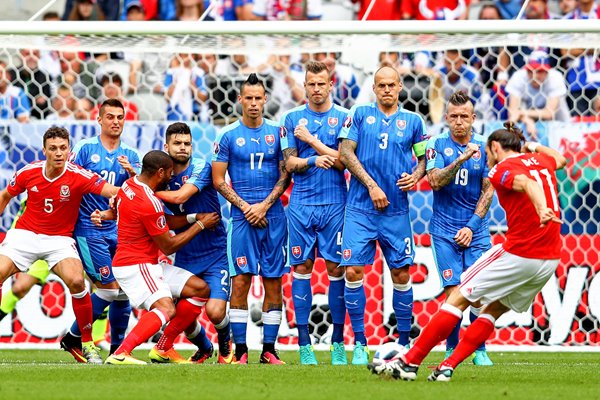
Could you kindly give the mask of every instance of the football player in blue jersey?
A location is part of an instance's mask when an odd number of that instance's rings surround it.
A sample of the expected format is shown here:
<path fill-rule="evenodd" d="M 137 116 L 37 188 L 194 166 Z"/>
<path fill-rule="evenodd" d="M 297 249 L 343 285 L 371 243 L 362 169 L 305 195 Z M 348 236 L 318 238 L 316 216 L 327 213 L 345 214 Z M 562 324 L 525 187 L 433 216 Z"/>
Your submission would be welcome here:
<path fill-rule="evenodd" d="M 128 324 L 131 310 L 128 298 L 120 289 L 112 273 L 112 259 L 116 250 L 117 240 L 117 229 L 115 221 L 108 221 L 101 227 L 94 226 L 89 216 L 97 209 L 102 210 L 109 208 L 109 200 L 100 196 L 89 194 L 83 197 L 74 234 L 78 249 L 86 272 L 97 288 L 92 295 L 93 316 L 94 320 L 102 314 L 106 307 L 110 305 L 108 315 L 111 328 L 111 355 L 123 341 Z M 118 99 L 107 99 L 102 104 L 99 111 L 98 122 L 100 126 L 100 135 L 80 141 L 74 146 L 71 157 L 72 162 L 99 175 L 112 185 L 121 186 L 124 181 L 135 175 L 141 167 L 138 151 L 122 142 L 121 137 L 124 126 L 124 107 Z M 84 362 L 80 355 L 80 332 L 75 322 L 60 343 L 61 347 L 72 355 L 78 362 Z"/>
<path fill-rule="evenodd" d="M 347 365 L 343 334 L 346 311 L 344 300 L 344 269 L 338 267 L 341 260 L 341 237 L 347 190 L 344 174 L 345 167 L 339 160 L 337 137 L 348 112 L 345 108 L 333 104 L 330 93 L 333 85 L 329 71 L 323 62 L 307 62 L 304 86 L 308 103 L 288 111 L 282 118 L 280 132 L 280 142 L 286 164 L 287 171 L 293 174 L 294 184 L 287 212 L 289 237 L 288 256 L 289 262 L 293 267 L 292 299 L 294 305 L 298 334 L 300 361 L 302 365 L 313 365 L 317 362 L 311 343 L 308 324 L 312 303 L 311 276 L 316 256 L 324 257 L 330 282 L 328 298 L 333 324 L 331 352 L 332 365 Z"/>
<path fill-rule="evenodd" d="M 227 310 L 230 282 L 227 254 L 227 233 L 222 221 L 215 228 L 204 230 L 198 234 L 175 254 L 174 265 L 191 272 L 203 279 L 210 286 L 210 296 L 205 306 L 206 314 L 217 330 L 219 349 L 218 363 L 229 364 L 234 360 L 230 337 L 230 325 Z M 192 134 L 189 126 L 181 121 L 167 126 L 164 148 L 174 162 L 174 174 L 168 185 L 168 190 L 156 192 L 156 196 L 165 202 L 167 212 L 176 215 L 187 215 L 190 223 L 196 223 L 196 213 L 216 213 L 221 217 L 221 210 L 217 192 L 213 186 L 210 162 L 192 156 Z M 187 338 L 199 348 L 190 359 L 193 363 L 201 363 L 213 355 L 213 347 L 203 327 L 196 321 L 186 332 Z M 165 356 L 156 360 L 164 363 Z M 186 229 L 186 227 L 174 231 L 178 233 Z"/>
<path fill-rule="evenodd" d="M 246 342 L 246 333 L 248 314 L 248 295 L 253 275 L 260 275 L 264 286 L 263 319 L 263 349 L 260 359 L 260 363 L 283 364 L 274 348 L 282 316 L 282 276 L 289 271 L 286 265 L 287 221 L 280 198 L 290 183 L 290 176 L 285 167 L 279 143 L 279 123 L 263 118 L 263 109 L 267 99 L 264 85 L 255 74 L 250 74 L 247 80 L 242 83 L 238 100 L 242 106 L 242 119 L 223 128 L 215 144 L 212 167 L 213 186 L 232 204 L 231 218 L 228 230 L 228 250 L 230 273 L 232 280 L 230 303 L 230 319 L 235 347 L 236 363 L 248 363 L 248 350 Z M 231 177 L 231 187 L 225 180 L 226 172 Z"/>
<path fill-rule="evenodd" d="M 398 72 L 392 67 L 384 66 L 375 73 L 373 89 L 377 98 L 376 102 L 352 106 L 339 137 L 341 141 L 340 158 L 352 175 L 348 194 L 342 239 L 342 265 L 346 269 L 345 302 L 355 336 L 352 364 L 367 365 L 369 356 L 364 326 L 366 295 L 363 287 L 364 267 L 373 263 L 377 240 L 390 270 L 393 283 L 393 308 L 397 321 L 398 343 L 406 346 L 409 342 L 413 303 L 413 296 L 409 268 L 414 258 L 413 236 L 409 216 L 409 208 L 407 194 L 425 174 L 425 156 L 426 136 L 425 123 L 420 115 L 403 109 L 397 101 L 402 85 Z M 416 168 L 412 167 L 413 151 L 418 160 Z"/>
<path fill-rule="evenodd" d="M 475 119 L 474 105 L 464 91 L 456 91 L 449 99 L 445 118 L 449 128 L 449 132 L 439 134 L 428 141 L 426 152 L 426 166 L 427 176 L 433 190 L 433 213 L 430 223 L 430 230 L 434 255 L 446 297 L 458 289 L 461 274 L 491 247 L 487 213 L 492 201 L 494 190 L 488 178 L 488 169 L 485 151 L 479 150 L 486 142 L 482 135 L 473 133 L 472 126 Z M 460 327 L 460 321 L 446 341 L 447 359 L 458 343 Z M 475 353 L 473 361 L 476 365 L 493 365 L 486 352 L 484 343 Z M 471 307 L 470 317 L 472 322 L 479 314 L 479 310 Z"/>

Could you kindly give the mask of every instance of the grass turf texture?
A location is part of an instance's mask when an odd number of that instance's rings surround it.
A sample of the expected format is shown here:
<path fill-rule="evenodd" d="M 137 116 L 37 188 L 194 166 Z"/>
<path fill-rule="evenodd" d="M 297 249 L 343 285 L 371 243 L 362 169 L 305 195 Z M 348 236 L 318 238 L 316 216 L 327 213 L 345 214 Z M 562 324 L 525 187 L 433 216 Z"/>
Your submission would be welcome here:
<path fill-rule="evenodd" d="M 0 399 L 164 399 L 300 399 L 304 400 L 323 399 L 416 399 L 420 400 L 435 399 L 566 399 L 584 400 L 600 398 L 600 382 L 597 378 L 600 367 L 600 355 L 596 353 L 489 353 L 495 365 L 491 367 L 474 367 L 469 360 L 458 368 L 451 383 L 427 382 L 429 367 L 440 361 L 443 354 L 435 353 L 426 359 L 415 382 L 389 380 L 373 375 L 363 366 L 350 366 L 334 367 L 329 364 L 329 352 L 316 352 L 320 366 L 300 366 L 297 352 L 282 352 L 281 357 L 289 364 L 284 366 L 258 365 L 259 352 L 250 352 L 251 365 L 214 365 L 215 357 L 208 360 L 209 364 L 199 365 L 100 366 L 76 364 L 67 353 L 59 350 L 0 350 Z M 133 355 L 147 361 L 147 351 L 137 351 Z M 182 352 L 186 357 L 191 352 Z"/>

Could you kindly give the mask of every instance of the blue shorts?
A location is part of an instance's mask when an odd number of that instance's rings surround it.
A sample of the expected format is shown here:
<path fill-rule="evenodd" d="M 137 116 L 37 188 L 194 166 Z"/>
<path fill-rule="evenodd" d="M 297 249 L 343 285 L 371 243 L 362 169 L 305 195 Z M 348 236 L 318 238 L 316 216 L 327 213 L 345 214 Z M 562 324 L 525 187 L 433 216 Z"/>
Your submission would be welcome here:
<path fill-rule="evenodd" d="M 473 237 L 470 247 L 466 248 L 462 247 L 455 243 L 453 237 L 437 235 L 432 235 L 432 248 L 434 257 L 443 287 L 460 285 L 460 276 L 466 270 L 485 252 L 491 248 L 491 241 L 489 235 L 479 235 Z"/>
<path fill-rule="evenodd" d="M 341 236 L 343 224 L 345 206 L 341 204 L 333 204 L 329 205 L 292 205 L 288 207 L 288 222 L 289 232 L 288 259 L 291 265 L 301 265 L 308 259 L 314 260 L 316 256 L 337 263 L 341 262 Z M 315 247 L 318 247 L 317 254 L 315 257 Z"/>
<path fill-rule="evenodd" d="M 82 261 L 85 271 L 93 282 L 99 282 L 102 284 L 108 284 L 116 281 L 112 271 L 112 259 L 116 251 L 117 241 L 116 235 L 110 235 L 105 237 L 95 236 L 86 237 L 84 236 L 75 236 L 76 245 Z"/>
<path fill-rule="evenodd" d="M 258 275 L 268 278 L 279 278 L 289 272 L 289 266 L 286 266 L 287 223 L 285 214 L 268 218 L 268 226 L 264 229 L 252 227 L 246 219 L 231 219 L 228 228 L 228 252 L 229 270 L 232 277 L 242 274 Z"/>
<path fill-rule="evenodd" d="M 342 240 L 342 259 L 341 266 L 363 266 L 373 264 L 376 250 L 376 241 L 378 241 L 389 268 L 394 269 L 412 265 L 415 253 L 409 214 L 389 215 L 367 213 L 352 209 L 346 208 Z"/>
<path fill-rule="evenodd" d="M 195 259 L 193 264 L 178 263 L 177 256 L 175 256 L 174 263 L 177 267 L 184 269 L 203 279 L 210 286 L 210 298 L 228 301 L 230 292 L 230 281 L 228 259 L 226 249 L 215 249 L 216 251 L 212 254 L 199 257 Z"/>

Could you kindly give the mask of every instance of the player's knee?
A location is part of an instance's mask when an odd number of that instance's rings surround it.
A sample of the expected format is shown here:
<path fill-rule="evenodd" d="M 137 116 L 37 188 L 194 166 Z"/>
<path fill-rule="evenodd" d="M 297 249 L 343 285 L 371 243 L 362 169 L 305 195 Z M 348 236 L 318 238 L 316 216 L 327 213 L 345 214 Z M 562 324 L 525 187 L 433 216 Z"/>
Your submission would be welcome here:
<path fill-rule="evenodd" d="M 84 277 L 76 277 L 74 278 L 68 282 L 65 281 L 71 293 L 80 293 L 86 290 L 85 282 L 83 278 Z"/>
<path fill-rule="evenodd" d="M 18 280 L 13 284 L 12 289 L 12 291 L 15 296 L 20 299 L 24 297 L 29 291 L 32 288 L 33 284 L 27 285 L 22 283 Z"/>
<path fill-rule="evenodd" d="M 346 280 L 349 282 L 354 282 L 362 280 L 363 278 L 364 273 L 362 269 L 358 269 L 350 267 L 348 267 L 345 272 L 346 274 Z"/>
<path fill-rule="evenodd" d="M 410 276 L 409 269 L 407 268 L 398 268 L 400 269 L 395 269 L 391 270 L 392 278 L 393 282 L 399 284 L 405 284 L 409 282 L 410 280 Z"/>
<path fill-rule="evenodd" d="M 205 310 L 208 317 L 213 324 L 217 324 L 221 322 L 225 318 L 226 314 L 226 306 L 224 307 L 219 304 L 215 304 L 210 301 L 205 305 Z"/>
<path fill-rule="evenodd" d="M 165 304 L 162 304 L 158 307 L 161 312 L 165 315 L 171 320 L 175 317 L 176 313 L 176 309 L 174 304 L 171 301 L 170 305 L 169 303 Z"/>
<path fill-rule="evenodd" d="M 292 268 L 294 268 L 294 273 L 303 274 L 301 275 L 311 274 L 312 272 L 312 265 L 307 265 L 305 262 L 304 264 L 296 265 Z"/>

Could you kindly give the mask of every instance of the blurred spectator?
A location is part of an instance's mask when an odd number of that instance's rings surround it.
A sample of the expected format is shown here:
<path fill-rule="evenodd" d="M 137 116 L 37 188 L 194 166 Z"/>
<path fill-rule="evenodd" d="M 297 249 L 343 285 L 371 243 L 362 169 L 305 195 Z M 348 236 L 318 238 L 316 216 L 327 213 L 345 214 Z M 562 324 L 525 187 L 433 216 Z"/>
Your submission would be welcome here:
<path fill-rule="evenodd" d="M 567 73 L 567 79 L 570 95 L 568 98 L 569 103 L 572 103 L 570 109 L 577 115 L 590 115 L 593 100 L 600 95 L 600 50 L 589 50 L 575 59 Z"/>
<path fill-rule="evenodd" d="M 333 82 L 332 98 L 334 103 L 346 108 L 351 108 L 359 94 L 360 88 L 358 84 L 357 78 L 351 67 L 337 63 L 338 53 L 316 53 L 314 56 L 314 60 L 324 62 L 327 66 Z"/>
<path fill-rule="evenodd" d="M 596 4 L 595 0 L 577 0 L 575 8 L 569 13 L 565 15 L 564 19 L 600 19 L 600 7 Z"/>
<path fill-rule="evenodd" d="M 402 19 L 402 6 L 403 0 L 378 0 L 376 4 L 372 9 L 366 20 L 398 20 Z M 359 10 L 357 16 L 357 20 L 362 20 L 371 0 L 354 0 L 359 3 Z"/>
<path fill-rule="evenodd" d="M 138 120 L 138 108 L 136 104 L 127 100 L 123 96 L 122 89 L 123 83 L 122 78 L 117 73 L 108 73 L 101 77 L 100 83 L 102 90 L 102 94 L 98 102 L 98 105 L 91 111 L 90 119 L 96 119 L 98 116 L 100 108 L 100 104 L 107 99 L 114 98 L 120 100 L 124 107 L 125 111 L 125 120 L 131 121 Z"/>
<path fill-rule="evenodd" d="M 208 94 L 205 86 L 204 77 L 204 72 L 197 64 L 193 56 L 194 55 L 181 53 L 176 55 L 172 60 L 171 64 L 166 72 L 164 83 L 165 91 L 165 97 L 167 101 L 167 120 L 186 121 L 197 118 L 201 121 L 205 121 L 208 119 L 207 110 L 204 104 L 208 98 Z"/>
<path fill-rule="evenodd" d="M 468 8 L 471 0 L 402 0 L 401 5 L 403 19 L 430 20 L 449 20 L 466 19 L 468 14 Z"/>
<path fill-rule="evenodd" d="M 303 86 L 304 80 L 304 76 L 302 72 L 292 68 L 290 55 L 273 55 L 271 61 L 271 68 L 267 73 L 271 76 L 273 80 L 269 104 L 277 105 L 277 109 L 267 106 L 267 110 L 278 120 L 283 113 L 297 106 L 305 98 L 305 92 Z"/>
<path fill-rule="evenodd" d="M 162 19 L 159 15 L 159 11 L 160 5 L 158 0 L 124 0 L 123 3 L 121 19 L 124 20 L 151 20 Z M 132 7 L 137 9 L 132 10 L 135 16 L 131 17 L 127 17 Z M 143 14 L 142 19 L 139 19 L 139 11 Z M 174 17 L 174 8 L 175 10 L 174 4 L 169 8 L 172 8 Z"/>
<path fill-rule="evenodd" d="M 181 21 L 198 21 L 202 15 L 203 11 L 203 0 L 175 0 L 176 12 L 175 19 Z"/>
<path fill-rule="evenodd" d="M 204 5 L 206 10 L 212 2 L 213 4 L 206 20 L 224 21 L 247 20 L 252 20 L 256 19 L 252 12 L 254 6 L 252 0 L 205 0 Z"/>
<path fill-rule="evenodd" d="M 82 54 L 75 52 L 65 52 L 67 51 L 59 53 L 59 58 L 61 65 L 61 74 L 58 79 L 58 83 L 67 85 L 71 88 L 75 97 L 80 98 L 89 97 L 89 92 L 88 87 L 92 85 L 95 82 L 90 74 L 82 74 L 86 69 L 82 60 Z"/>
<path fill-rule="evenodd" d="M 253 13 L 258 19 L 271 20 L 317 20 L 322 18 L 323 9 L 322 0 L 254 0 Z"/>
<path fill-rule="evenodd" d="M 40 51 L 36 49 L 20 49 L 19 53 L 21 60 L 21 66 L 15 69 L 11 70 L 11 78 L 14 85 L 24 90 L 28 97 L 32 106 L 31 113 L 32 118 L 42 119 L 50 112 L 48 110 L 50 98 L 52 94 L 52 82 L 50 76 L 44 71 L 39 68 Z"/>
<path fill-rule="evenodd" d="M 523 122 L 528 132 L 534 140 L 538 137 L 535 122 L 546 120 L 568 121 L 570 116 L 566 100 L 567 89 L 565 83 L 564 76 L 550 65 L 547 52 L 536 51 L 531 54 L 525 67 L 515 72 L 508 81 L 505 91 L 509 94 L 508 110 L 510 120 Z"/>
<path fill-rule="evenodd" d="M 561 15 L 564 16 L 570 13 L 574 10 L 577 5 L 577 0 L 559 0 L 558 5 Z"/>
<path fill-rule="evenodd" d="M 56 80 L 60 73 L 61 73 L 59 55 L 58 51 L 52 50 L 41 50 L 40 55 L 39 65 L 40 69 L 48 73 L 53 80 Z M 59 13 L 53 12 L 46 12 L 41 19 L 44 21 L 60 21 Z"/>
<path fill-rule="evenodd" d="M 74 112 L 76 101 L 69 86 L 62 85 L 57 88 L 56 93 L 52 98 L 51 103 L 53 112 L 48 115 L 45 119 L 47 121 L 74 120 L 75 116 Z"/>
<path fill-rule="evenodd" d="M 523 4 L 522 0 L 495 0 L 495 4 L 498 8 L 500 12 L 502 19 L 508 19 L 506 20 L 516 19 Z"/>
<path fill-rule="evenodd" d="M 86 98 L 81 99 L 77 100 L 75 110 L 75 118 L 78 120 L 89 120 L 90 118 L 91 112 L 93 108 L 93 104 L 90 100 Z"/>
<path fill-rule="evenodd" d="M 107 19 L 100 7 L 96 4 L 95 0 L 74 0 L 74 3 L 68 15 L 67 20 L 72 21 L 102 21 Z"/>
<path fill-rule="evenodd" d="M 558 18 L 551 14 L 549 9 L 547 0 L 529 0 L 529 3 L 528 3 L 524 13 L 524 19 L 553 19 Z"/>
<path fill-rule="evenodd" d="M 126 2 L 124 7 L 125 15 L 125 20 L 130 21 L 142 21 L 146 20 L 146 12 L 144 7 L 141 1 L 137 0 L 131 0 Z"/>
<path fill-rule="evenodd" d="M 475 107 L 475 111 L 479 118 L 488 117 L 489 103 L 489 97 L 483 90 L 483 86 L 478 71 L 472 67 L 467 65 L 461 53 L 457 50 L 447 50 L 444 54 L 443 65 L 437 69 L 442 82 L 443 98 L 448 101 L 453 92 L 462 91 L 468 94 Z"/>
<path fill-rule="evenodd" d="M 63 20 L 118 20 L 120 17 L 120 0 L 66 0 L 65 9 L 63 15 Z M 85 13 L 91 13 L 91 19 L 89 16 L 84 18 L 71 18 L 75 15 L 79 15 L 81 11 L 74 14 L 73 10 L 77 8 L 77 3 L 89 3 L 92 7 L 92 11 L 85 11 Z"/>
<path fill-rule="evenodd" d="M 7 64 L 3 61 L 0 60 L 0 119 L 15 119 L 20 122 L 28 122 L 31 109 L 30 101 L 24 91 L 20 88 L 12 85 L 10 75 L 7 69 Z"/>

